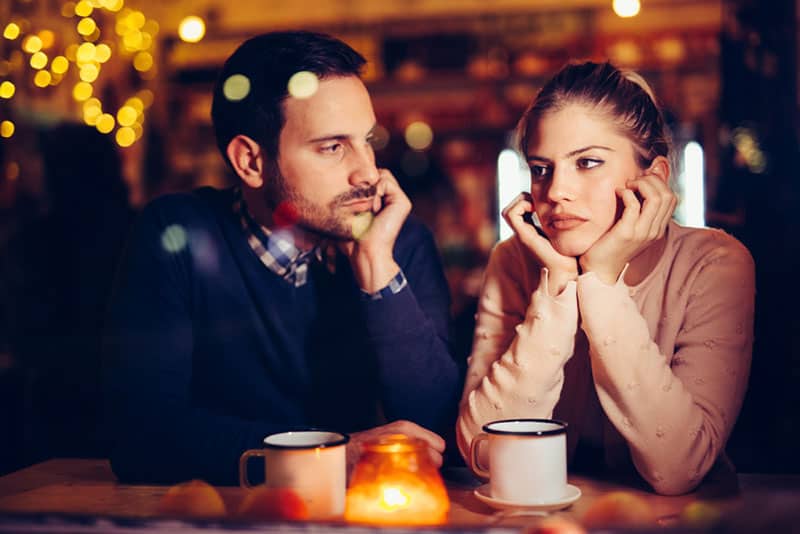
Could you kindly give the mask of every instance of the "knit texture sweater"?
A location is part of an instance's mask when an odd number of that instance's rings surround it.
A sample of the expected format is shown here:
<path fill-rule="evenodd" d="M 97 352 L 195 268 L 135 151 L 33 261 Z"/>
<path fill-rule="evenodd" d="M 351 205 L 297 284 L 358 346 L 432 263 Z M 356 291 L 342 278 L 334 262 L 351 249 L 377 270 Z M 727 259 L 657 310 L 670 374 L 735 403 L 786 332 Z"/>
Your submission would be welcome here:
<path fill-rule="evenodd" d="M 296 288 L 265 267 L 251 248 L 232 208 L 233 191 L 204 188 L 191 193 L 163 196 L 144 209 L 132 233 L 118 276 L 105 338 L 105 384 L 109 429 L 114 442 L 111 458 L 112 468 L 121 481 L 133 483 L 170 483 L 198 477 L 214 484 L 237 484 L 239 457 L 244 450 L 263 446 L 264 437 L 275 432 L 312 427 L 348 432 L 363 430 L 391 420 L 406 419 L 438 432 L 453 424 L 461 386 L 457 367 L 448 350 L 449 292 L 432 237 L 422 224 L 409 218 L 398 236 L 393 253 L 409 284 L 399 292 L 374 301 L 362 295 L 345 256 L 337 256 L 335 274 L 322 262 L 311 263 L 307 284 Z"/>
<path fill-rule="evenodd" d="M 607 285 L 590 272 L 581 275 L 556 296 L 549 295 L 544 270 L 514 237 L 499 244 L 492 253 L 480 299 L 475 336 L 457 426 L 458 447 L 466 458 L 471 440 L 488 421 L 525 417 L 555 417 L 568 422 L 568 449 L 571 457 L 580 439 L 599 439 L 604 449 L 604 461 L 612 468 L 633 467 L 658 493 L 679 494 L 694 488 L 720 457 L 740 409 L 748 380 L 753 341 L 754 263 L 745 247 L 724 232 L 708 229 L 692 229 L 669 223 L 665 249 L 655 268 L 636 286 L 628 287 L 621 276 L 615 285 Z M 592 399 L 599 404 L 602 409 L 592 410 Z"/>

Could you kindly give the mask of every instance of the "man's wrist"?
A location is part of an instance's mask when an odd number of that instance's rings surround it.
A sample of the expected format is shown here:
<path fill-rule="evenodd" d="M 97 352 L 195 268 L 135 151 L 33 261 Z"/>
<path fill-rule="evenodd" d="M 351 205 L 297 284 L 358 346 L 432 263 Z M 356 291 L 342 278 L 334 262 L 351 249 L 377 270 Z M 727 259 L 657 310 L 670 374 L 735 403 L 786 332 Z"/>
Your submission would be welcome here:
<path fill-rule="evenodd" d="M 392 279 L 396 276 L 401 269 L 390 253 L 379 254 L 357 253 L 353 258 L 351 262 L 356 280 L 360 288 L 367 293 L 371 294 L 376 292 L 387 286 Z"/>

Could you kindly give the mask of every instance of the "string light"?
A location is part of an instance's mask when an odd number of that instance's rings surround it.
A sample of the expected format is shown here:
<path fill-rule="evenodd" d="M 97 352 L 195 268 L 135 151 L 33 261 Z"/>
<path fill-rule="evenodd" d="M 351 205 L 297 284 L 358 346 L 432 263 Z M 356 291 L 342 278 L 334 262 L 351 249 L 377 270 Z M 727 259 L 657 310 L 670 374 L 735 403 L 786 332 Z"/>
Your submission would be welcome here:
<path fill-rule="evenodd" d="M 186 42 L 193 43 L 199 42 L 205 36 L 205 23 L 201 17 L 191 15 L 184 18 L 179 24 L 178 32 L 181 39 Z"/>

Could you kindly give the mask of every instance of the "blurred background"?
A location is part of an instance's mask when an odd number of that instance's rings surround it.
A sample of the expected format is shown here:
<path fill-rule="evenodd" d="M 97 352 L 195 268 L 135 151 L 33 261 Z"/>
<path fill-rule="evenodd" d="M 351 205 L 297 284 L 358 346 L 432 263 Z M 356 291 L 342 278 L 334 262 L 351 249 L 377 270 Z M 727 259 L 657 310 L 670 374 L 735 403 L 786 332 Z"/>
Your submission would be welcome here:
<path fill-rule="evenodd" d="M 233 183 L 216 149 L 209 116 L 212 84 L 223 61 L 243 39 L 267 30 L 304 28 L 330 33 L 348 42 L 369 60 L 365 76 L 380 124 L 376 153 L 380 165 L 391 168 L 414 203 L 414 210 L 435 232 L 453 295 L 454 352 L 462 360 L 468 355 L 481 274 L 493 245 L 508 232 L 498 222 L 498 211 L 527 184 L 526 171 L 513 150 L 511 133 L 519 116 L 545 79 L 570 59 L 608 60 L 643 73 L 666 108 L 676 147 L 675 188 L 682 200 L 675 218 L 687 225 L 722 227 L 745 243 L 756 259 L 758 288 L 755 344 L 750 389 L 728 450 L 741 471 L 800 472 L 800 383 L 798 211 L 798 15 L 800 0 L 349 0 L 79 0 L 0 0 L 0 408 L 0 474 L 52 456 L 104 456 L 106 445 L 97 424 L 100 411 L 98 337 L 116 263 L 132 217 L 149 199 L 162 194 L 206 185 L 224 187 Z"/>

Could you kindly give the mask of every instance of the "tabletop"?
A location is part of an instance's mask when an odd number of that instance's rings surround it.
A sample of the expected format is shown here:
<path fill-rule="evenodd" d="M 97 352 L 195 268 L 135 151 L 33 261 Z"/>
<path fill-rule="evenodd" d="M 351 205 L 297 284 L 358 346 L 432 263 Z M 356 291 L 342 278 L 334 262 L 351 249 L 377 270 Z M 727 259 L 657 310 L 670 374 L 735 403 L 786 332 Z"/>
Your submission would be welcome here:
<path fill-rule="evenodd" d="M 150 532 L 158 531 L 158 505 L 169 486 L 118 484 L 107 459 L 52 459 L 0 478 L 0 532 L 19 530 L 63 532 L 54 517 L 67 521 L 71 516 L 84 518 L 73 524 L 69 531 L 113 531 L 118 527 L 130 531 L 141 528 Z M 680 496 L 662 496 L 643 490 L 610 482 L 575 476 L 569 476 L 569 483 L 581 489 L 581 497 L 565 510 L 555 512 L 559 517 L 578 522 L 600 497 L 614 491 L 623 491 L 643 498 L 652 509 L 656 526 L 665 527 L 680 525 L 682 516 L 689 505 L 700 501 L 713 503 L 719 510 L 735 512 L 746 498 L 756 498 L 764 492 L 788 494 L 800 504 L 800 476 L 739 475 L 741 491 L 700 491 Z M 451 469 L 443 472 L 451 504 L 445 529 L 464 531 L 504 530 L 517 531 L 534 526 L 542 519 L 543 513 L 519 513 L 512 510 L 495 510 L 479 500 L 473 492 L 482 482 L 473 478 L 466 469 Z M 235 510 L 248 491 L 237 487 L 216 487 L 229 510 Z M 97 529 L 97 518 L 110 518 L 116 521 L 103 523 L 104 528 Z M 173 521 L 167 530 L 176 531 L 179 524 Z M 213 531 L 205 524 L 202 532 Z M 338 528 L 347 529 L 348 525 L 339 523 Z M 301 531 L 309 533 L 309 523 Z M 332 529 L 338 525 L 326 524 Z M 224 530 L 232 530 L 229 524 Z"/>

